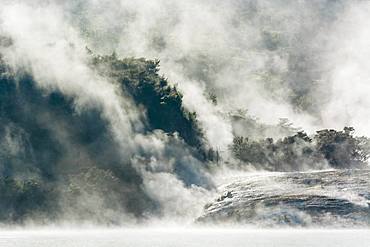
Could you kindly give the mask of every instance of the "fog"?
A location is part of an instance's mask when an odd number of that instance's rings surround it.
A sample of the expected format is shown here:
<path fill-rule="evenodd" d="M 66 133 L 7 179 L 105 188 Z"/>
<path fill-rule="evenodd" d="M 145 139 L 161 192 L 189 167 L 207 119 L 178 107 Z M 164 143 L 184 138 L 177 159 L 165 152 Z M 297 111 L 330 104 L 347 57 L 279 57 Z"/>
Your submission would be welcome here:
<path fill-rule="evenodd" d="M 73 246 L 80 245 L 88 247 L 93 246 L 135 246 L 184 246 L 188 247 L 195 246 L 255 246 L 302 246 L 306 247 L 315 246 L 323 246 L 327 247 L 336 246 L 347 246 L 349 245 L 357 247 L 367 246 L 369 239 L 369 232 L 365 230 L 354 231 L 324 230 L 270 230 L 226 229 L 164 229 L 149 230 L 147 229 L 106 230 L 64 231 L 30 231 L 26 232 L 18 231 L 13 231 L 3 232 L 0 241 L 4 247 L 17 246 L 36 246 L 40 247 L 53 245 L 54 246 Z"/>
<path fill-rule="evenodd" d="M 157 58 L 161 60 L 161 72 L 179 86 L 183 93 L 185 106 L 198 113 L 199 120 L 207 131 L 206 136 L 212 145 L 224 150 L 232 139 L 232 128 L 230 122 L 222 116 L 227 112 L 238 109 L 247 109 L 248 113 L 266 123 L 277 123 L 280 118 L 287 118 L 297 127 L 312 131 L 322 128 L 341 128 L 347 125 L 354 126 L 360 134 L 369 134 L 365 126 L 367 122 L 366 72 L 367 42 L 368 3 L 364 1 L 246 1 L 188 1 L 184 3 L 176 1 L 152 1 L 148 3 L 144 1 L 76 1 L 60 3 L 57 7 L 63 10 L 69 23 L 78 31 L 86 43 L 98 51 L 109 53 L 115 51 L 122 56 Z M 209 93 L 215 94 L 219 100 L 217 106 L 212 105 L 207 99 Z"/>
<path fill-rule="evenodd" d="M 289 127 L 294 130 L 302 129 L 311 134 L 320 129 L 353 126 L 358 135 L 370 136 L 368 125 L 370 101 L 368 95 L 370 73 L 368 67 L 370 32 L 367 27 L 370 22 L 370 4 L 366 1 L 349 1 L 313 0 L 291 1 L 287 0 L 267 1 L 234 0 L 228 1 L 212 0 L 190 1 L 66 0 L 0 0 L 0 51 L 4 60 L 16 74 L 27 73 L 31 74 L 41 95 L 50 95 L 57 91 L 72 101 L 73 110 L 78 116 L 96 111 L 108 129 L 106 145 L 108 151 L 97 161 L 87 147 L 73 139 L 68 121 L 62 122 L 46 109 L 38 120 L 57 138 L 64 153 L 59 165 L 74 163 L 76 158 L 87 167 L 99 166 L 101 161 L 114 164 L 125 172 L 126 165 L 141 179 L 140 183 L 125 182 L 126 188 L 105 202 L 106 190 L 93 191 L 78 177 L 71 179 L 71 183 L 84 188 L 76 205 L 82 210 L 75 210 L 68 196 L 60 196 L 65 222 L 80 222 L 79 215 L 84 213 L 86 207 L 93 214 L 101 213 L 95 219 L 98 224 L 108 220 L 120 224 L 134 224 L 140 222 L 134 210 L 114 203 L 116 197 L 129 204 L 128 195 L 134 195 L 144 212 L 145 222 L 172 222 L 189 225 L 202 214 L 204 205 L 216 198 L 217 186 L 232 175 L 246 172 L 221 167 L 210 172 L 206 165 L 180 137 L 168 135 L 160 130 L 149 131 L 145 130 L 148 120 L 145 110 L 108 78 L 94 71 L 90 65 L 87 48 L 97 54 L 108 55 L 113 53 L 120 58 L 131 57 L 160 60 L 160 73 L 182 92 L 184 108 L 190 112 L 196 112 L 197 120 L 203 131 L 202 146 L 219 151 L 222 161 L 233 161 L 229 148 L 235 136 L 251 136 L 255 139 L 271 137 L 278 139 L 288 134 L 277 127 L 281 119 L 288 119 Z M 22 129 L 8 124 L 0 146 L 5 148 L 5 153 L 35 157 L 25 149 L 29 139 Z M 263 130 L 249 129 L 229 117 L 241 112 L 263 126 Z M 25 176 L 38 179 L 42 176 L 39 170 L 31 168 Z M 63 189 L 71 184 L 58 179 L 58 186 Z M 321 163 L 310 169 L 329 168 L 328 163 Z M 110 189 L 110 183 L 101 182 L 102 187 Z M 108 171 L 103 178 L 111 176 Z M 108 204 L 114 209 L 106 210 Z M 210 100 L 213 95 L 217 102 Z"/>

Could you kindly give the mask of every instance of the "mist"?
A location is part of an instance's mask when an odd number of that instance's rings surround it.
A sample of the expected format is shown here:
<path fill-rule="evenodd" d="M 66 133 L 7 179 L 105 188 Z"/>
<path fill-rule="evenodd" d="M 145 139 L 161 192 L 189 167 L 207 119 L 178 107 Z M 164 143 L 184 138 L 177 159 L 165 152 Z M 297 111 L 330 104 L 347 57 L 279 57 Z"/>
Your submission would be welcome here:
<path fill-rule="evenodd" d="M 75 29 L 79 31 L 88 46 L 102 53 L 116 52 L 122 56 L 156 58 L 161 60 L 161 72 L 180 87 L 183 93 L 186 107 L 197 112 L 201 123 L 207 131 L 206 136 L 213 145 L 223 149 L 232 141 L 232 125 L 223 115 L 237 109 L 247 110 L 249 114 L 264 123 L 278 123 L 280 118 L 287 118 L 297 127 L 312 131 L 322 128 L 342 128 L 347 125 L 353 125 L 360 134 L 368 134 L 360 125 L 366 124 L 366 118 L 353 120 L 360 113 L 348 113 L 352 108 L 349 103 L 361 97 L 357 89 L 349 94 L 338 81 L 344 80 L 343 70 L 351 70 L 362 59 L 349 49 L 366 44 L 366 32 L 361 32 L 361 26 L 366 26 L 367 3 L 363 1 L 283 1 L 232 1 L 226 2 L 194 1 L 183 3 L 172 1 L 153 1 L 149 4 L 139 1 L 102 1 L 98 3 L 89 1 L 74 2 L 61 4 L 67 19 Z M 212 105 L 207 98 L 210 93 L 217 95 L 217 106 Z M 344 91 L 348 100 L 335 102 L 342 97 L 340 91 Z M 355 48 L 364 57 L 366 48 Z M 361 88 L 359 81 L 353 86 Z"/>
<path fill-rule="evenodd" d="M 305 1 L 232 0 L 227 2 L 216 0 L 186 1 L 66 0 L 44 0 L 22 1 L 0 0 L 0 56 L 4 69 L 0 65 L 1 79 L 10 83 L 9 89 L 18 99 L 8 115 L 1 115 L 1 176 L 21 181 L 32 179 L 51 191 L 56 204 L 46 204 L 20 221 L 25 224 L 54 223 L 120 225 L 169 223 L 192 224 L 204 211 L 204 206 L 216 198 L 219 192 L 218 186 L 236 174 L 259 171 L 305 171 L 367 166 L 367 156 L 361 151 L 352 152 L 351 146 L 370 147 L 361 136 L 370 136 L 368 125 L 370 101 L 367 93 L 369 76 L 367 58 L 370 52 L 368 45 L 370 34 L 368 30 L 370 4 L 366 1 L 323 0 Z M 149 104 L 117 81 L 112 71 L 103 63 L 123 63 L 122 68 L 136 67 L 140 70 L 156 58 L 160 69 L 150 74 L 170 91 L 168 98 L 175 94 L 179 98 L 180 120 L 193 131 L 189 134 L 178 126 L 162 126 L 152 119 L 164 117 L 156 111 L 151 112 Z M 331 156 L 326 153 L 321 142 L 325 136 L 315 132 L 324 129 L 341 129 L 352 126 L 356 131 L 345 129 L 336 133 L 344 138 L 343 145 Z M 236 148 L 236 136 L 250 139 L 239 139 L 241 148 Z M 289 147 L 295 160 L 285 156 Z M 269 153 L 270 145 L 275 145 L 274 154 Z M 251 153 L 244 151 L 258 149 L 262 152 Z M 44 213 L 52 207 L 57 213 Z M 4 102 L 12 101 L 12 97 L 4 98 Z M 102 63 L 100 67 L 91 61 Z M 299 135 L 300 131 L 309 135 Z"/>

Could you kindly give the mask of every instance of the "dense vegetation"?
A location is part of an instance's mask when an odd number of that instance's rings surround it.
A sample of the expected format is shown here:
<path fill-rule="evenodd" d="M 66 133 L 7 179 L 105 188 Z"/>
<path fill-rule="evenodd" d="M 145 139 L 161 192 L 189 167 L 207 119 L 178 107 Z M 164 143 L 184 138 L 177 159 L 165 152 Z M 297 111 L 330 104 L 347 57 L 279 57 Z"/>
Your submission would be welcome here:
<path fill-rule="evenodd" d="M 230 148 L 234 157 L 242 162 L 252 164 L 259 168 L 277 171 L 295 171 L 309 168 L 313 169 L 327 166 L 335 168 L 351 168 L 365 166 L 370 154 L 370 142 L 368 138 L 362 137 L 353 137 L 354 128 L 349 127 L 345 127 L 343 131 L 330 130 L 326 129 L 318 131 L 312 137 L 303 132 L 299 132 L 294 135 L 282 138 L 275 141 L 271 138 L 268 138 L 258 141 L 239 136 L 234 138 L 233 143 Z"/>
<path fill-rule="evenodd" d="M 31 179 L 22 181 L 7 177 L 2 177 L 0 180 L 0 222 L 22 222 L 22 220 L 36 216 L 40 219 L 40 215 L 45 215 L 49 213 L 49 218 L 52 218 L 50 209 L 55 209 L 56 212 L 55 204 L 53 202 L 53 196 L 52 189 L 47 186 L 43 185 L 36 181 Z"/>
<path fill-rule="evenodd" d="M 0 57 L 0 190 L 0 221 L 22 222 L 38 214 L 37 219 L 56 219 L 60 217 L 76 220 L 96 220 L 107 223 L 118 223 L 117 213 L 106 214 L 106 212 L 116 212 L 136 218 L 140 218 L 158 211 L 159 206 L 156 201 L 148 196 L 142 187 L 142 178 L 130 162 L 130 157 L 122 158 L 122 153 L 117 145 L 106 121 L 99 109 L 90 109 L 86 111 L 77 111 L 74 106 L 73 99 L 57 91 L 46 92 L 39 88 L 32 75 L 25 71 L 12 71 Z M 148 122 L 143 131 L 148 132 L 159 129 L 171 135 L 177 132 L 189 146 L 189 150 L 201 158 L 205 158 L 202 148 L 202 134 L 196 120 L 196 115 L 185 110 L 182 104 L 181 95 L 175 87 L 169 86 L 166 80 L 158 74 L 158 62 L 141 59 L 127 59 L 119 60 L 112 56 L 103 57 L 97 56 L 92 59 L 92 65 L 104 70 L 113 79 L 112 83 L 121 83 L 123 93 L 132 99 L 135 104 L 142 105 L 146 112 Z M 186 175 L 187 169 L 182 164 L 175 168 L 180 178 Z"/>
<path fill-rule="evenodd" d="M 136 104 L 142 105 L 146 112 L 148 122 L 147 131 L 151 131 L 155 129 L 161 129 L 168 133 L 172 133 L 177 132 L 184 140 L 189 145 L 196 148 L 202 148 L 202 140 L 203 136 L 202 131 L 198 125 L 196 118 L 196 113 L 187 111 L 183 106 L 182 101 L 182 94 L 177 90 L 176 86 L 171 86 L 165 77 L 158 75 L 159 67 L 159 60 L 147 60 L 143 58 L 137 59 L 130 58 L 120 59 L 119 60 L 114 53 L 109 56 L 94 56 L 92 60 L 92 65 L 97 67 L 101 74 L 114 78 L 122 86 L 122 90 L 131 96 Z"/>

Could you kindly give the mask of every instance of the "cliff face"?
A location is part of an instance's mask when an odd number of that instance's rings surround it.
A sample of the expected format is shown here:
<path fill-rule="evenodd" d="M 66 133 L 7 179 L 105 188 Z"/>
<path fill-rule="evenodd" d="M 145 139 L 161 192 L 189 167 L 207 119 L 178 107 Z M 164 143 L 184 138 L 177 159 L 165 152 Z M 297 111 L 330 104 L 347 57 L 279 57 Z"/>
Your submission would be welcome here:
<path fill-rule="evenodd" d="M 204 214 L 196 221 L 204 223 L 225 222 L 230 223 L 255 224 L 259 226 L 302 226 L 306 227 L 317 226 L 348 227 L 359 226 L 370 226 L 370 170 L 334 170 L 328 171 L 297 173 L 268 173 L 240 178 L 236 181 L 222 187 L 223 193 L 219 198 L 205 207 Z"/>

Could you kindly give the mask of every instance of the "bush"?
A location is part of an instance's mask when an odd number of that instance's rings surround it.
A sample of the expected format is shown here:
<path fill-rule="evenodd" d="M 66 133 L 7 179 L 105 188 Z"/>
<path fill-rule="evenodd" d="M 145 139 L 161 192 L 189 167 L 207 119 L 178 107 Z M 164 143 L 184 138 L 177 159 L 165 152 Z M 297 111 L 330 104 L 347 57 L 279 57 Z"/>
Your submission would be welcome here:
<path fill-rule="evenodd" d="M 321 130 L 311 137 L 303 132 L 298 132 L 297 134 L 280 139 L 274 142 L 272 138 L 256 141 L 251 141 L 247 138 L 241 137 L 235 137 L 233 143 L 230 148 L 234 157 L 242 162 L 252 164 L 258 167 L 281 171 L 292 171 L 305 169 L 306 167 L 317 168 L 319 164 L 327 163 L 334 168 L 343 168 L 360 167 L 366 165 L 370 152 L 369 139 L 364 137 L 354 137 L 353 134 L 354 129 L 350 127 L 346 127 L 343 131 L 327 130 Z"/>

